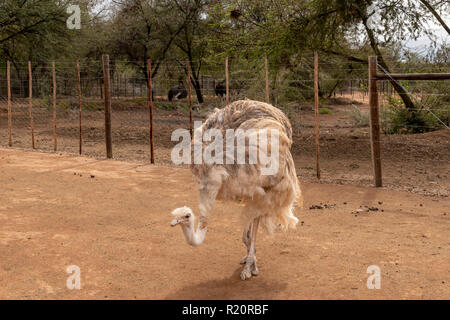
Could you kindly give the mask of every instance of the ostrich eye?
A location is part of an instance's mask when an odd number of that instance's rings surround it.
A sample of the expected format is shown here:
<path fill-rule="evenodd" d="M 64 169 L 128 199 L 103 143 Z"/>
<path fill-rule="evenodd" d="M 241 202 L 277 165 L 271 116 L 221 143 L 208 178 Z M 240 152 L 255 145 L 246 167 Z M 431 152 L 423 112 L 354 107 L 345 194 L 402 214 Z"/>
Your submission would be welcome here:
<path fill-rule="evenodd" d="M 191 215 L 186 215 L 185 218 L 189 218 L 190 216 Z"/>

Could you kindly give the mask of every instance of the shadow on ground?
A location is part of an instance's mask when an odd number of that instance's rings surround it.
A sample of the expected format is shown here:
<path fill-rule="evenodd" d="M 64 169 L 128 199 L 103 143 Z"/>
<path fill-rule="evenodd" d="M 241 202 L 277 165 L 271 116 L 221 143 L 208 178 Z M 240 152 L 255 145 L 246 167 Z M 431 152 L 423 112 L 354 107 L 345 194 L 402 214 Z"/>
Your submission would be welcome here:
<path fill-rule="evenodd" d="M 219 280 L 211 280 L 193 285 L 189 285 L 165 297 L 164 299 L 175 300 L 182 299 L 193 300 L 200 299 L 204 300 L 208 299 L 212 300 L 219 299 L 253 299 L 257 300 L 260 299 L 276 299 L 278 294 L 286 289 L 287 285 L 285 283 L 275 282 L 268 282 L 258 277 L 254 277 L 249 280 L 244 281 L 240 280 L 240 274 L 242 270 L 242 267 L 238 267 L 230 277 Z"/>

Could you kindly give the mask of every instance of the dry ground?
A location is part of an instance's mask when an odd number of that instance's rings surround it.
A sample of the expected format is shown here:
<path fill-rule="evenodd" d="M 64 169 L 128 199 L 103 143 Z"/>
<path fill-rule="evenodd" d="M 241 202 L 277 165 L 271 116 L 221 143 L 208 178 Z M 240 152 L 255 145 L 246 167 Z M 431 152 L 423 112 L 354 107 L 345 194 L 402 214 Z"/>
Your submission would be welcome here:
<path fill-rule="evenodd" d="M 319 184 L 304 180 L 305 210 L 295 210 L 301 222 L 296 230 L 271 236 L 260 233 L 257 246 L 260 275 L 244 282 L 239 280 L 240 260 L 244 253 L 237 204 L 216 202 L 206 242 L 196 249 L 185 244 L 180 228 L 170 228 L 170 210 L 185 204 L 196 209 L 197 191 L 190 173 L 186 169 L 36 152 L 0 148 L 0 299 L 39 299 L 136 299 L 356 299 L 450 299 L 450 200 L 445 197 L 425 196 L 406 192 L 352 185 Z M 81 290 L 67 290 L 66 285 L 68 265 L 78 265 L 81 269 Z M 379 265 L 382 276 L 380 290 L 369 290 L 366 286 L 368 265 Z M 365 205 L 379 210 L 356 214 L 351 212 Z M 331 208 L 313 209 L 309 207 L 326 203 Z"/>

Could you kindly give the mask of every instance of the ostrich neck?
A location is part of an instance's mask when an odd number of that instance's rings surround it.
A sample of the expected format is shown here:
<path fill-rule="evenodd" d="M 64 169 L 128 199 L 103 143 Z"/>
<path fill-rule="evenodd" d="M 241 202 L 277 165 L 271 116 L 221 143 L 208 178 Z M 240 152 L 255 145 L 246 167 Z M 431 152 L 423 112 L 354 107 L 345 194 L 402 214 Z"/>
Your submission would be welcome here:
<path fill-rule="evenodd" d="M 200 224 L 198 225 L 197 230 L 194 230 L 194 223 L 193 221 L 188 225 L 183 225 L 182 228 L 183 233 L 188 244 L 195 246 L 202 244 L 205 238 L 207 230 L 207 226 L 202 229 L 200 228 Z"/>

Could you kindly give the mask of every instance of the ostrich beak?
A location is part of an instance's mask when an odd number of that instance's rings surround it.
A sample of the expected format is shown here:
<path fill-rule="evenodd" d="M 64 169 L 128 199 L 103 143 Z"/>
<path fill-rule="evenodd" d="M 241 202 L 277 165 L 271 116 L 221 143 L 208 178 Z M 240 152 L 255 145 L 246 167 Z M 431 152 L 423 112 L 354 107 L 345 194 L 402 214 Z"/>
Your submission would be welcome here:
<path fill-rule="evenodd" d="M 171 227 L 173 227 L 179 224 L 181 222 L 177 220 L 179 219 L 173 219 L 171 222 Z"/>

